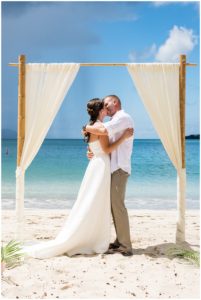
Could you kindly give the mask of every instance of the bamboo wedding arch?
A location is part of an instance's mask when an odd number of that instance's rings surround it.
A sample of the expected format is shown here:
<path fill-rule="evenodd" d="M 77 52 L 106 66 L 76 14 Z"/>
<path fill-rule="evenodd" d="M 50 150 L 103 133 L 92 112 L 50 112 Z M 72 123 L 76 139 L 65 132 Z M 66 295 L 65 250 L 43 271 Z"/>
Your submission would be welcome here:
<path fill-rule="evenodd" d="M 18 58 L 18 63 L 9 63 L 9 67 L 10 66 L 18 67 L 18 119 L 17 148 L 17 167 L 20 166 L 20 162 L 25 138 L 25 122 L 26 116 L 25 112 L 26 98 L 25 88 L 26 84 L 26 71 L 25 73 L 26 65 L 26 56 L 21 54 Z M 186 55 L 180 55 L 179 70 L 179 99 L 180 121 L 181 138 L 182 162 L 182 168 L 185 168 L 186 164 L 185 155 L 185 113 L 186 91 L 186 67 L 191 66 L 196 66 L 196 64 L 188 63 L 186 61 Z M 127 63 L 80 63 L 80 67 L 99 67 L 103 66 L 110 67 L 123 67 L 127 66 Z M 181 242 L 185 240 L 185 226 L 183 230 L 182 236 L 178 242 Z M 181 206 L 184 208 L 181 212 L 183 218 L 185 221 L 185 204 Z M 184 196 L 184 202 L 185 200 L 185 194 Z"/>

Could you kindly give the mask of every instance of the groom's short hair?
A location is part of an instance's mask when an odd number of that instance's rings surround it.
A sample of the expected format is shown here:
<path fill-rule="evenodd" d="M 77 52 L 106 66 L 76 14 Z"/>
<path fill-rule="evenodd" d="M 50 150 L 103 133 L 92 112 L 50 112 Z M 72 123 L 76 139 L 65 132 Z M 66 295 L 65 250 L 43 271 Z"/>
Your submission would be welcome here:
<path fill-rule="evenodd" d="M 104 97 L 103 101 L 104 99 L 110 97 L 108 98 L 112 98 L 116 100 L 117 100 L 118 103 L 121 108 L 121 101 L 119 97 L 115 95 L 109 95 L 105 97 Z"/>

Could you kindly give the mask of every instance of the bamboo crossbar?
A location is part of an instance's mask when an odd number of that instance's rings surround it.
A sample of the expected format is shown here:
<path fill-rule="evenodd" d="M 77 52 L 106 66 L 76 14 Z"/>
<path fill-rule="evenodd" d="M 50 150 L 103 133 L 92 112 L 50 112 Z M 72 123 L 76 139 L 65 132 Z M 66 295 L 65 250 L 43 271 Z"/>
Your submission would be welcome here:
<path fill-rule="evenodd" d="M 80 66 L 86 67 L 89 66 L 99 66 L 97 67 L 101 66 L 99 67 L 104 66 L 127 66 L 127 63 L 80 63 Z M 13 67 L 17 67 L 20 65 L 17 63 L 10 63 L 8 65 Z M 191 63 L 187 63 L 184 65 L 189 66 L 197 66 L 197 64 Z"/>

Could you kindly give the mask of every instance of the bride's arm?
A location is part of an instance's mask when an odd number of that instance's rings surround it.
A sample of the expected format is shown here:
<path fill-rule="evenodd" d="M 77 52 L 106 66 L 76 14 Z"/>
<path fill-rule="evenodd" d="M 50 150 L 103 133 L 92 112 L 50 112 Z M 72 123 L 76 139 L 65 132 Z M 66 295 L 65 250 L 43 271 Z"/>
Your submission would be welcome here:
<path fill-rule="evenodd" d="M 133 135 L 133 128 L 127 128 L 122 135 L 118 140 L 111 144 L 110 145 L 108 136 L 101 135 L 99 138 L 99 140 L 101 144 L 101 146 L 104 152 L 109 154 L 110 153 L 116 149 L 119 145 L 125 141 L 125 140 Z"/>
<path fill-rule="evenodd" d="M 90 133 L 93 134 L 102 136 L 100 135 L 108 135 L 108 133 L 106 129 L 103 125 L 102 123 L 96 123 L 92 125 L 86 125 L 85 130 Z"/>

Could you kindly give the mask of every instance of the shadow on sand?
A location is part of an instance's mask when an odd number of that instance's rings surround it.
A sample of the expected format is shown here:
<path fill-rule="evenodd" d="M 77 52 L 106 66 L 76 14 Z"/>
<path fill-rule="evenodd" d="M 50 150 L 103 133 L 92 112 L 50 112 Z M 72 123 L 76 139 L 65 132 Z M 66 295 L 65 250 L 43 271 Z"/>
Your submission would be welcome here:
<path fill-rule="evenodd" d="M 192 245 L 187 242 L 183 242 L 181 243 L 164 243 L 151 246 L 150 246 L 146 248 L 137 248 L 139 249 L 133 248 L 132 250 L 133 252 L 133 256 L 131 257 L 138 255 L 145 255 L 150 257 L 155 258 L 165 257 L 171 260 L 175 257 L 174 256 L 169 254 L 172 249 L 176 249 L 195 250 L 191 247 L 195 247 L 199 249 L 199 245 Z M 72 258 L 81 257 L 94 257 L 100 255 L 98 254 L 92 254 L 88 255 L 86 254 L 84 255 L 80 254 L 76 254 L 78 255 L 72 256 Z M 103 258 L 106 256 L 111 255 L 115 255 L 116 253 L 112 254 L 101 254 Z"/>

